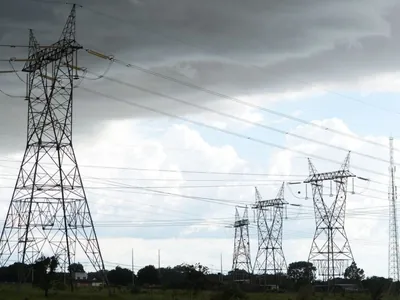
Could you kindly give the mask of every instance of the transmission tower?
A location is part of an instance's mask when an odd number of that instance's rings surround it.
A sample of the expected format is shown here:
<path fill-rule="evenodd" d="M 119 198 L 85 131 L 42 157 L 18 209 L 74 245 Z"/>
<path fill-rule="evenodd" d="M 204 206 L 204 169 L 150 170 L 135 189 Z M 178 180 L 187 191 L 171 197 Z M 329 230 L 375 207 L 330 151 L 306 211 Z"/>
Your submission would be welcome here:
<path fill-rule="evenodd" d="M 251 261 L 250 248 L 249 229 L 249 225 L 248 210 L 246 205 L 242 218 L 239 214 L 238 207 L 236 207 L 235 220 L 233 227 L 235 228 L 233 259 L 232 269 L 234 281 L 243 281 L 250 278 L 251 270 Z"/>
<path fill-rule="evenodd" d="M 72 143 L 72 111 L 74 76 L 74 70 L 80 69 L 76 66 L 77 58 L 77 51 L 82 48 L 75 40 L 75 5 L 73 5 L 60 39 L 49 47 L 40 47 L 31 29 L 29 39 L 29 56 L 22 70 L 27 73 L 27 93 L 26 98 L 28 106 L 27 145 L 0 238 L 0 265 L 4 266 L 11 261 L 17 261 L 28 265 L 33 263 L 43 254 L 51 253 L 59 259 L 60 267 L 67 271 L 69 266 L 75 262 L 77 244 L 84 252 L 96 271 L 100 271 L 106 280 L 104 273 L 104 264 L 74 151 Z"/>
<path fill-rule="evenodd" d="M 400 278 L 399 273 L 399 253 L 397 221 L 397 209 L 396 205 L 397 197 L 397 188 L 395 184 L 395 176 L 396 168 L 394 163 L 393 148 L 393 138 L 391 137 L 389 141 L 390 145 L 390 165 L 389 169 L 390 175 L 389 190 L 388 194 L 389 202 L 389 249 L 388 260 L 389 264 L 388 268 L 389 272 L 389 277 L 395 282 L 399 281 Z"/>
<path fill-rule="evenodd" d="M 287 203 L 284 198 L 284 183 L 283 183 L 277 195 L 274 199 L 264 200 L 263 201 L 260 194 L 256 187 L 256 202 L 253 207 L 256 211 L 258 235 L 258 247 L 253 273 L 260 276 L 259 278 L 263 278 L 264 284 L 266 284 L 267 276 L 269 275 L 274 277 L 275 284 L 278 284 L 278 278 L 279 274 L 285 273 L 287 269 L 286 262 L 282 246 L 283 220 Z"/>
<path fill-rule="evenodd" d="M 317 270 L 318 276 L 322 276 L 323 280 L 328 282 L 336 277 L 343 276 L 345 269 L 350 263 L 354 261 L 353 256 L 345 230 L 345 216 L 347 189 L 348 178 L 356 176 L 349 171 L 350 151 L 339 171 L 321 173 L 317 173 L 315 168 L 310 159 L 308 160 L 310 176 L 303 183 L 311 183 L 313 198 L 316 227 L 315 233 L 309 255 L 308 261 L 313 263 Z M 329 207 L 324 198 L 324 182 L 329 180 L 331 189 L 330 194 L 335 198 Z M 333 196 L 332 185 L 334 181 L 336 188 L 336 194 Z"/>

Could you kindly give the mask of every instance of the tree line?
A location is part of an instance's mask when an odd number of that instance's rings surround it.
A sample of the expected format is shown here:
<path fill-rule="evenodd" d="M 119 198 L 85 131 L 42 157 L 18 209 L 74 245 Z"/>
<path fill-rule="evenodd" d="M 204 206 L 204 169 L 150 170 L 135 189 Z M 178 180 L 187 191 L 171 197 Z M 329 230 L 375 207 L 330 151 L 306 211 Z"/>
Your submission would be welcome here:
<path fill-rule="evenodd" d="M 118 266 L 111 270 L 105 270 L 109 284 L 114 287 L 128 287 L 132 289 L 137 289 L 141 287 L 149 287 L 167 289 L 183 289 L 195 292 L 202 290 L 218 290 L 228 283 L 232 283 L 239 272 L 241 277 L 250 279 L 240 282 L 241 289 L 251 291 L 259 291 L 263 288 L 267 285 L 279 284 L 281 290 L 298 291 L 301 287 L 313 284 L 314 286 L 326 284 L 316 279 L 316 269 L 311 262 L 300 261 L 289 264 L 286 274 L 282 274 L 263 276 L 251 275 L 242 270 L 231 271 L 227 274 L 213 273 L 205 266 L 199 263 L 195 264 L 184 264 L 158 269 L 152 265 L 148 265 L 142 268 L 135 274 L 129 269 Z M 44 290 L 46 296 L 50 288 L 64 289 L 68 287 L 69 274 L 60 272 L 58 259 L 54 257 L 46 257 L 42 256 L 33 265 L 24 265 L 17 263 L 0 268 L 0 282 L 21 282 L 21 274 L 31 274 L 24 278 L 24 282 L 30 282 L 35 286 Z M 359 268 L 354 261 L 345 271 L 342 277 L 333 279 L 335 284 L 352 284 L 362 289 L 377 293 L 391 289 L 393 293 L 399 293 L 398 283 L 394 284 L 390 279 L 374 276 L 366 278 L 363 269 Z M 68 272 L 75 273 L 85 272 L 83 265 L 79 263 L 70 264 Z M 102 274 L 98 272 L 89 272 L 87 280 L 91 282 L 96 281 L 102 281 Z M 260 288 L 261 277 L 265 285 Z"/>

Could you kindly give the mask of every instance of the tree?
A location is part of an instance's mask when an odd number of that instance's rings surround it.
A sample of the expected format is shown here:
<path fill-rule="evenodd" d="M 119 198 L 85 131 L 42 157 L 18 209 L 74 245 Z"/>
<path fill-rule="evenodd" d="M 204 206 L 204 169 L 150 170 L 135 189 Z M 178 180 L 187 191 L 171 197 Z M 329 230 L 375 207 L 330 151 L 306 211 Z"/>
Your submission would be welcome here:
<path fill-rule="evenodd" d="M 191 288 L 192 290 L 196 291 L 200 289 L 204 289 L 207 282 L 207 280 L 206 276 L 209 272 L 209 269 L 205 266 L 204 266 L 199 263 L 198 263 L 194 265 L 184 264 L 180 264 L 182 265 L 176 267 L 177 271 L 178 270 L 185 275 L 185 280 L 187 284 L 187 286 Z"/>
<path fill-rule="evenodd" d="M 20 263 L 14 263 L 14 264 L 0 268 L 0 282 L 18 282 L 21 275 L 26 274 L 30 271 L 30 266 Z"/>
<path fill-rule="evenodd" d="M 126 286 L 130 284 L 132 284 L 133 274 L 131 270 L 117 266 L 115 269 L 108 272 L 107 277 L 111 284 L 120 285 Z"/>
<path fill-rule="evenodd" d="M 164 286 L 162 287 L 173 289 L 181 289 L 185 287 L 185 275 L 177 269 L 176 268 L 166 267 L 167 268 L 162 268 L 158 271 L 160 271 L 160 283 Z"/>
<path fill-rule="evenodd" d="M 316 268 L 312 263 L 304 261 L 300 261 L 298 262 L 294 262 L 290 264 L 289 265 L 287 271 L 287 275 L 289 279 L 293 280 L 296 284 L 298 286 L 310 283 L 315 280 L 316 276 L 315 277 Z"/>
<path fill-rule="evenodd" d="M 159 284 L 160 280 L 159 279 L 159 275 L 157 270 L 153 265 L 149 265 L 139 270 L 137 274 L 139 283 L 142 284 L 151 284 L 149 285 L 155 284 Z"/>
<path fill-rule="evenodd" d="M 33 264 L 35 283 L 40 286 L 40 288 L 44 290 L 45 294 L 45 297 L 48 297 L 48 291 L 50 288 L 55 277 L 55 272 L 59 264 L 58 258 L 54 256 L 48 257 L 42 256 Z"/>
<path fill-rule="evenodd" d="M 72 273 L 84 273 L 85 271 L 83 265 L 79 263 L 73 263 L 68 267 L 68 271 Z"/>
<path fill-rule="evenodd" d="M 388 290 L 392 282 L 391 280 L 383 277 L 373 276 L 369 278 L 368 278 L 363 281 L 363 286 L 370 292 L 371 300 L 378 300 L 382 299 L 384 292 Z"/>
<path fill-rule="evenodd" d="M 88 275 L 88 280 L 92 280 L 91 281 L 95 280 L 99 281 L 103 281 L 104 277 L 105 274 L 107 275 L 109 271 L 105 270 L 104 271 L 100 270 L 98 271 L 92 272 L 88 272 L 87 277 Z"/>
<path fill-rule="evenodd" d="M 351 265 L 345 269 L 344 276 L 347 279 L 359 282 L 365 278 L 364 270 L 360 268 L 358 268 L 356 263 L 353 261 Z"/>

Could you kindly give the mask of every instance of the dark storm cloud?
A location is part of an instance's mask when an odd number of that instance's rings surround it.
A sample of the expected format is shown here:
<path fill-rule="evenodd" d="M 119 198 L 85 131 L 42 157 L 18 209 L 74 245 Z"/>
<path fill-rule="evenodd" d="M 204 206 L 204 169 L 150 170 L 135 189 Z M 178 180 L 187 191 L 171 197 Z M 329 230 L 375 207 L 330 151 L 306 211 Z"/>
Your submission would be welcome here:
<path fill-rule="evenodd" d="M 352 81 L 366 75 L 394 71 L 400 67 L 398 56 L 400 44 L 398 15 L 400 11 L 394 0 L 368 0 L 361 3 L 355 0 L 326 1 L 310 0 L 295 1 L 253 0 L 249 1 L 229 0 L 212 1 L 178 0 L 161 1 L 157 0 L 87 0 L 79 2 L 85 7 L 77 9 L 77 21 L 78 39 L 83 46 L 112 54 L 129 62 L 233 96 L 272 92 L 276 93 L 303 88 L 313 84 L 335 84 Z M 59 37 L 70 6 L 49 1 L 18 0 L 0 2 L 0 43 L 27 44 L 27 28 L 33 28 L 40 43 L 45 44 L 53 42 Z M 76 95 L 83 98 L 75 102 L 76 121 L 80 127 L 74 132 L 86 132 L 100 120 L 142 115 L 143 111 L 126 109 L 126 106 L 77 91 Z M 108 75 L 156 91 L 194 102 L 209 102 L 218 98 L 136 71 L 114 65 Z M 101 79 L 95 82 L 85 80 L 84 85 L 93 87 L 106 93 L 150 103 L 157 108 L 182 113 L 199 111 Z M 16 99 L 6 99 L 0 95 L 0 133 L 22 132 L 26 122 L 16 116 L 26 116 L 26 103 Z M 108 63 L 82 53 L 80 63 L 101 73 Z M 23 84 L 17 79 L 11 83 L 0 77 L 0 87 L 10 92 L 24 94 Z M 26 56 L 26 49 L 10 49 L 0 48 L 0 59 L 12 56 Z M 0 69 L 10 69 L 8 64 L 0 63 Z"/>
<path fill-rule="evenodd" d="M 181 58 L 183 54 L 190 57 L 200 53 L 207 56 L 211 54 L 222 54 L 240 58 L 249 61 L 257 57 L 269 62 L 278 57 L 305 55 L 321 49 L 331 48 L 338 40 L 354 39 L 371 34 L 389 34 L 389 25 L 384 18 L 394 4 L 394 0 L 364 1 L 362 7 L 358 1 L 319 1 L 313 0 L 293 1 L 253 0 L 249 1 L 229 0 L 212 1 L 176 0 L 165 1 L 153 0 L 137 0 L 133 1 L 123 0 L 81 0 L 82 8 L 78 8 L 77 15 L 78 38 L 85 45 L 96 46 L 101 49 L 109 49 L 120 52 L 129 51 L 135 57 L 151 55 L 148 60 L 160 59 L 160 53 L 166 61 L 172 56 Z M 45 40 L 52 40 L 58 36 L 65 21 L 69 6 L 62 4 L 55 4 L 56 1 L 24 0 L 15 1 L 5 0 L 0 24 L 6 24 L 20 28 L 26 27 L 37 29 L 39 37 Z M 24 35 L 21 41 L 27 40 Z"/>

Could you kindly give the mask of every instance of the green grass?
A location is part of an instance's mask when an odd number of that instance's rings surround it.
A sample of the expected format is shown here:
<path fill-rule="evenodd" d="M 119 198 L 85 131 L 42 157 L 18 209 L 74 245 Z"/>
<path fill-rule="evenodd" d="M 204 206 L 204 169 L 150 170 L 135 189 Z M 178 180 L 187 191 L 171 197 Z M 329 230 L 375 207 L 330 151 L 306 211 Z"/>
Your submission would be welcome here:
<path fill-rule="evenodd" d="M 0 285 L 0 300 L 36 300 L 43 299 L 66 300 L 100 300 L 104 299 L 127 300 L 162 300 L 166 299 L 171 300 L 210 300 L 213 292 L 201 292 L 195 296 L 191 296 L 190 292 L 186 291 L 171 291 L 145 290 L 140 293 L 132 294 L 128 289 L 111 289 L 111 296 L 106 289 L 100 290 L 97 288 L 79 288 L 72 293 L 69 291 L 64 291 L 50 290 L 48 298 L 44 297 L 44 293 L 42 290 L 28 286 L 21 287 L 20 291 L 17 291 L 17 285 Z M 335 295 L 326 295 L 318 293 L 317 294 L 303 298 L 303 300 L 371 300 L 370 294 L 350 294 L 342 295 L 339 293 Z M 257 294 L 247 294 L 247 300 L 300 300 L 298 293 L 284 293 L 280 294 L 272 293 L 261 293 Z M 385 300 L 393 300 L 396 298 L 384 297 Z"/>

